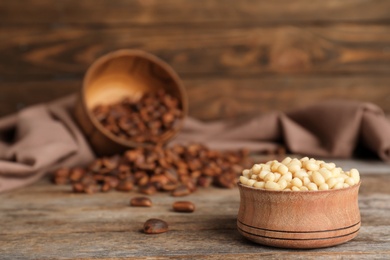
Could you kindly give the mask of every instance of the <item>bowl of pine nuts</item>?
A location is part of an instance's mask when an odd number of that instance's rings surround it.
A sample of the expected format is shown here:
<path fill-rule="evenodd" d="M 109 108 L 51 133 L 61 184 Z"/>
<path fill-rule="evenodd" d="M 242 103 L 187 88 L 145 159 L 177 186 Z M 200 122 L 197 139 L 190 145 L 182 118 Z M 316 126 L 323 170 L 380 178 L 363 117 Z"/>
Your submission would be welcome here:
<path fill-rule="evenodd" d="M 245 237 L 250 240 L 263 245 L 286 248 L 318 248 L 332 246 L 347 242 L 357 236 L 361 223 L 360 213 L 358 205 L 358 193 L 361 182 L 358 170 L 344 171 L 333 163 L 329 163 L 311 158 L 294 159 L 287 157 L 282 162 L 272 161 L 262 164 L 256 164 L 250 169 L 244 169 L 238 185 L 241 198 L 237 221 L 238 231 Z"/>

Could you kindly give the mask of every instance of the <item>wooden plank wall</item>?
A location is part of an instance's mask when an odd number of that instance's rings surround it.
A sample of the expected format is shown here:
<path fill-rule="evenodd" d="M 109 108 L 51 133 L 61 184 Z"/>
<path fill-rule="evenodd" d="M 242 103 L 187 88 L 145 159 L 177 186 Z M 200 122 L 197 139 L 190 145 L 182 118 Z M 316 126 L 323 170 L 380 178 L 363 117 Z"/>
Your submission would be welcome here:
<path fill-rule="evenodd" d="M 327 98 L 343 98 L 374 102 L 389 113 L 390 107 L 390 0 L 330 0 L 326 1 L 308 0 L 279 0 L 271 1 L 249 0 L 137 0 L 59 0 L 0 0 L 0 115 L 5 115 L 29 105 L 63 96 L 79 89 L 84 72 L 96 58 L 110 51 L 122 48 L 135 48 L 149 51 L 170 63 L 183 79 L 189 94 L 191 115 L 205 120 L 236 117 L 274 110 L 287 110 Z"/>

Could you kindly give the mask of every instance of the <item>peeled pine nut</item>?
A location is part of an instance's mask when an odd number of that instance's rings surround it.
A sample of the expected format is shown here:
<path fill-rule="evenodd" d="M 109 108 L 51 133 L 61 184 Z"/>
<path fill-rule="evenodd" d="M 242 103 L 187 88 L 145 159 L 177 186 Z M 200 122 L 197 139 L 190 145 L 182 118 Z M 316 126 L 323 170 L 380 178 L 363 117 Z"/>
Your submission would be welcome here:
<path fill-rule="evenodd" d="M 353 186 L 355 184 L 355 180 L 351 177 L 350 177 L 346 179 L 345 178 L 345 183 L 349 185 L 349 186 Z"/>
<path fill-rule="evenodd" d="M 275 190 L 280 190 L 280 186 L 276 183 L 272 181 L 268 181 L 265 183 L 265 187 L 266 189 Z"/>
<path fill-rule="evenodd" d="M 285 165 L 289 164 L 292 160 L 290 157 L 286 157 L 281 163 Z"/>
<path fill-rule="evenodd" d="M 270 171 L 271 169 L 269 165 L 265 164 L 262 165 L 262 170 Z"/>
<path fill-rule="evenodd" d="M 286 165 L 282 164 L 277 168 L 279 169 L 277 169 L 279 173 L 284 175 L 285 174 L 289 171 L 288 167 Z"/>
<path fill-rule="evenodd" d="M 295 173 L 300 170 L 301 170 L 301 166 L 297 164 L 293 164 L 289 166 L 288 167 L 288 171 L 292 172 L 290 173 Z"/>
<path fill-rule="evenodd" d="M 264 188 L 265 184 L 265 182 L 261 181 L 259 182 L 254 183 L 253 187 L 258 188 Z"/>
<path fill-rule="evenodd" d="M 248 180 L 246 185 L 251 186 L 253 186 L 254 183 L 256 183 L 256 180 L 250 179 Z"/>
<path fill-rule="evenodd" d="M 311 183 L 310 179 L 308 177 L 304 177 L 303 180 L 303 185 L 306 186 L 310 183 Z"/>
<path fill-rule="evenodd" d="M 307 172 L 301 169 L 302 170 L 300 170 L 296 172 L 295 173 L 295 177 L 299 178 L 299 179 L 303 180 L 303 178 L 308 176 Z"/>
<path fill-rule="evenodd" d="M 288 184 L 286 180 L 284 179 L 282 179 L 277 182 L 279 185 L 281 190 L 285 189 L 286 188 Z"/>
<path fill-rule="evenodd" d="M 341 171 L 341 168 L 335 168 L 331 170 L 333 178 L 334 177 L 335 177 L 339 175 L 340 175 Z"/>
<path fill-rule="evenodd" d="M 316 184 L 314 183 L 309 183 L 307 187 L 309 190 L 318 190 L 318 188 Z"/>
<path fill-rule="evenodd" d="M 354 179 L 355 183 L 359 183 L 360 179 L 360 177 L 359 172 L 355 169 L 351 169 L 350 172 L 351 177 Z"/>
<path fill-rule="evenodd" d="M 247 178 L 251 175 L 251 171 L 249 169 L 245 169 L 245 171 L 244 169 L 242 173 L 243 175 L 244 176 Z"/>
<path fill-rule="evenodd" d="M 300 187 L 303 185 L 302 181 L 298 178 L 296 177 L 291 181 L 292 185 L 293 185 L 299 188 Z"/>
<path fill-rule="evenodd" d="M 269 173 L 264 177 L 264 181 L 267 182 L 269 181 L 272 182 L 275 180 L 275 176 L 274 173 L 271 172 Z"/>
<path fill-rule="evenodd" d="M 260 179 L 264 179 L 267 174 L 271 172 L 267 170 L 262 170 L 259 175 Z"/>
<path fill-rule="evenodd" d="M 337 183 L 336 184 L 333 188 L 334 189 L 339 189 L 343 188 L 343 183 L 339 182 Z"/>
<path fill-rule="evenodd" d="M 322 183 L 319 187 L 318 189 L 321 190 L 328 190 L 329 188 L 328 184 L 324 183 Z"/>
<path fill-rule="evenodd" d="M 279 162 L 275 162 L 277 163 L 272 164 L 271 169 L 272 172 L 277 172 L 278 169 L 281 164 Z"/>
<path fill-rule="evenodd" d="M 324 168 L 321 168 L 318 172 L 324 177 L 325 181 L 332 177 L 332 171 L 331 173 L 328 169 Z"/>
<path fill-rule="evenodd" d="M 239 180 L 240 180 L 241 183 L 246 185 L 248 181 L 248 178 L 244 176 L 240 176 Z"/>
<path fill-rule="evenodd" d="M 348 172 L 344 172 L 340 167 L 336 167 L 335 163 L 327 163 L 321 160 L 314 160 L 316 159 L 306 157 L 299 160 L 299 159 L 287 157 L 281 163 L 275 160 L 262 164 L 256 164 L 250 169 L 243 170 L 239 180 L 244 185 L 262 189 L 290 191 L 310 191 L 336 189 L 347 188 L 355 185 L 360 182 L 360 176 L 358 170 L 352 169 Z"/>
<path fill-rule="evenodd" d="M 281 177 L 279 180 L 284 179 L 288 182 L 291 182 L 292 178 L 292 173 L 289 172 L 284 175 L 282 176 Z"/>
<path fill-rule="evenodd" d="M 324 178 L 320 173 L 316 171 L 317 172 L 315 172 L 312 174 L 314 183 L 318 184 L 316 185 L 319 186 L 322 184 L 325 183 L 325 179 Z"/>
<path fill-rule="evenodd" d="M 255 164 L 252 168 L 252 173 L 258 175 L 262 169 L 261 165 L 257 164 Z"/>
<path fill-rule="evenodd" d="M 278 182 L 279 178 L 280 180 L 281 174 L 279 173 L 274 173 L 275 179 L 274 177 L 274 182 Z"/>
<path fill-rule="evenodd" d="M 329 188 L 332 189 L 335 185 L 336 184 L 338 183 L 337 179 L 332 177 L 333 178 L 329 178 L 326 183 L 327 183 Z"/>
<path fill-rule="evenodd" d="M 295 186 L 294 186 L 290 189 L 293 191 L 300 191 L 300 188 L 299 188 Z"/>
<path fill-rule="evenodd" d="M 315 164 L 316 163 L 308 162 L 310 163 L 306 164 L 306 169 L 312 171 L 317 171 L 319 169 L 319 165 Z"/>

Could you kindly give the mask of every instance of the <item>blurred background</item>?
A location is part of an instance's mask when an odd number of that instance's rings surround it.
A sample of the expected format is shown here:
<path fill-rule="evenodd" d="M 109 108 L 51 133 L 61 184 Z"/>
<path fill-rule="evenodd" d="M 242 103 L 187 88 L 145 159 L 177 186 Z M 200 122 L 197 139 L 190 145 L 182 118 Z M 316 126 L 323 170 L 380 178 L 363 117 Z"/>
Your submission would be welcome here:
<path fill-rule="evenodd" d="M 77 91 L 80 87 L 85 71 L 94 60 L 105 53 L 122 48 L 133 48 L 148 51 L 167 61 L 181 76 L 189 93 L 190 115 L 205 120 L 235 118 L 273 110 L 288 110 L 320 100 L 332 98 L 345 98 L 373 102 L 389 113 L 390 107 L 390 1 L 344 0 L 315 1 L 307 0 L 286 0 L 270 1 L 248 0 L 198 0 L 194 1 L 172 0 L 93 0 L 22 0 L 0 0 L 0 116 L 7 115 L 29 105 L 52 100 Z"/>

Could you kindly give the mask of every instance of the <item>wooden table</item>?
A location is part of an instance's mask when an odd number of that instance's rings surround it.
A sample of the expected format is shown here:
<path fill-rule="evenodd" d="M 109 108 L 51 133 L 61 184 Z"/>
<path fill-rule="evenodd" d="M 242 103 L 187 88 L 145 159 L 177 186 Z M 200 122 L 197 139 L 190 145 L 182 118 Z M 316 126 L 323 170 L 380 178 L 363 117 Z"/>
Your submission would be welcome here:
<path fill-rule="evenodd" d="M 0 259 L 88 259 L 92 258 L 109 259 L 129 258 L 170 259 L 182 258 L 195 259 L 203 258 L 210 259 L 251 259 L 255 258 L 270 259 L 344 258 L 349 259 L 390 259 L 390 167 L 382 163 L 359 163 L 362 174 L 362 184 L 359 195 L 359 203 L 362 220 L 362 227 L 357 237 L 348 243 L 329 248 L 310 250 L 288 250 L 257 245 L 243 238 L 236 230 L 236 217 L 239 205 L 239 195 L 237 189 L 228 190 L 215 188 L 203 189 L 183 199 L 196 202 L 197 210 L 191 214 L 172 212 L 171 207 L 172 203 L 183 198 L 175 198 L 165 194 L 151 195 L 154 205 L 150 208 L 136 208 L 128 206 L 129 199 L 138 194 L 116 192 L 90 195 L 70 193 L 70 186 L 54 186 L 46 179 L 26 188 L 0 195 Z M 170 224 L 170 232 L 157 235 L 146 235 L 140 231 L 147 218 L 162 218 Z"/>

